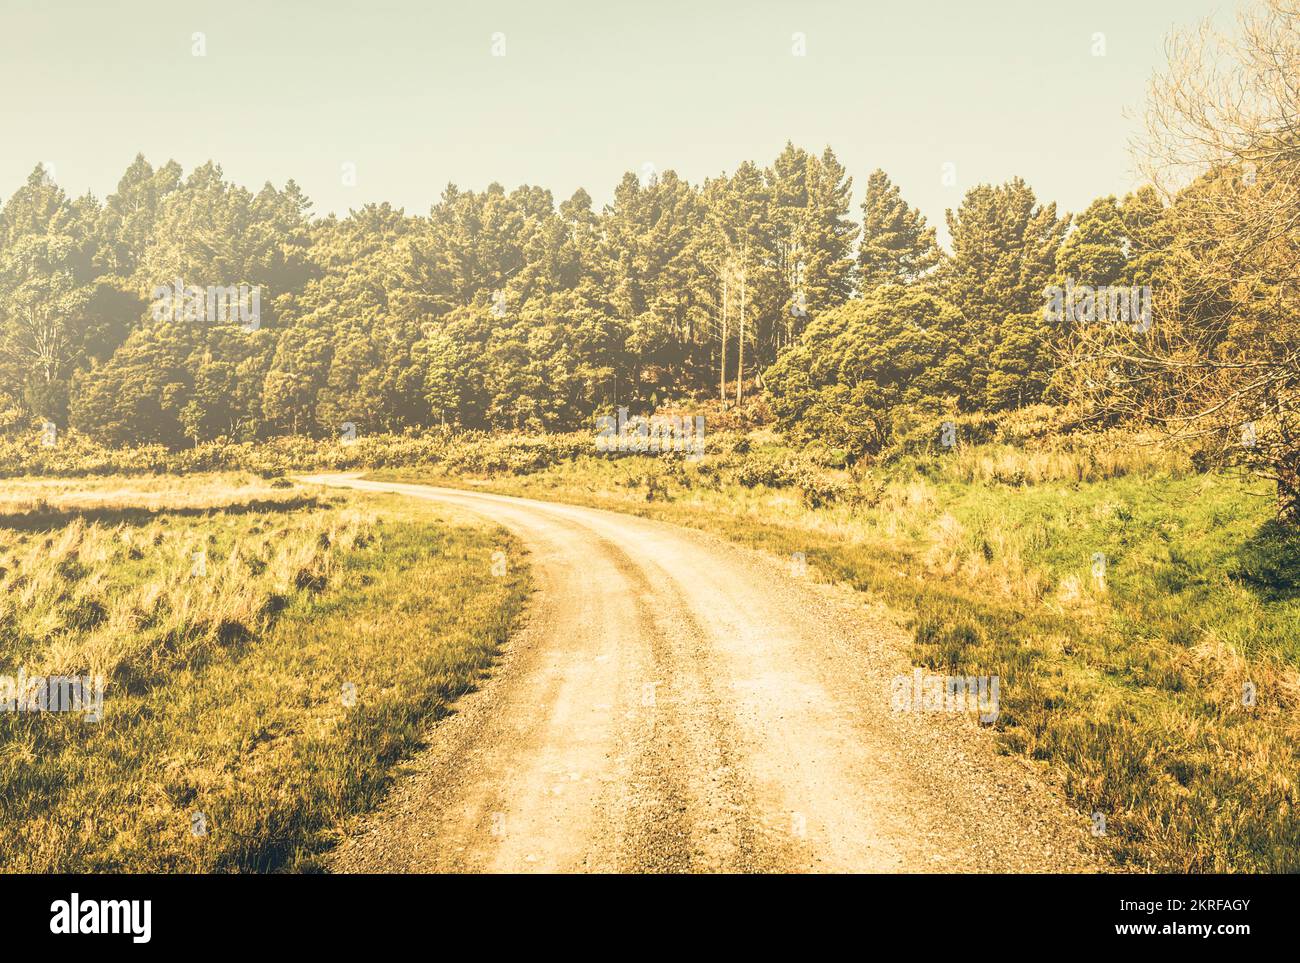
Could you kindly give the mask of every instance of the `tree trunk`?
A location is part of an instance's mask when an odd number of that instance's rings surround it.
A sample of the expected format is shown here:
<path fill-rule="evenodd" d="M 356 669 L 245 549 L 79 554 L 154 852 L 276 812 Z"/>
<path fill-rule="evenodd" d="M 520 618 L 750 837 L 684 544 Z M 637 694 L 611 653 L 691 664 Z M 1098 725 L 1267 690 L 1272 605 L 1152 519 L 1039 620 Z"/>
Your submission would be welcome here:
<path fill-rule="evenodd" d="M 742 267 L 740 274 L 741 283 L 739 329 L 738 368 L 736 383 L 736 403 L 738 407 L 742 402 L 743 370 L 746 320 L 745 313 L 746 303 L 747 265 Z"/>
<path fill-rule="evenodd" d="M 728 278 L 725 272 L 722 279 L 723 283 L 722 316 L 720 358 L 720 398 L 725 408 L 726 396 L 726 377 L 725 373 L 729 307 L 729 297 Z"/>

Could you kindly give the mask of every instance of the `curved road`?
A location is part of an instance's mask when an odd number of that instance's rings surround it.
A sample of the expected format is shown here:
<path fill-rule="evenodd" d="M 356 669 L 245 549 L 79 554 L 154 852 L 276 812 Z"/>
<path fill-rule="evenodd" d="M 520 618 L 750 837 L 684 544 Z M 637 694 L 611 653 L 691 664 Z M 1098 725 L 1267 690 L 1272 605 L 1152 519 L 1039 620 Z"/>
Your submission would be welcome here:
<path fill-rule="evenodd" d="M 536 589 L 525 628 L 511 640 L 490 681 L 458 702 L 385 802 L 330 858 L 335 872 L 1087 871 L 1102 868 L 1080 816 L 1030 763 L 995 753 L 991 737 L 966 713 L 893 711 L 890 680 L 910 673 L 907 631 L 860 595 L 803 577 L 781 561 L 675 525 L 599 510 L 475 492 L 320 475 L 303 481 L 409 495 L 488 517 L 517 534 L 528 548 Z"/>

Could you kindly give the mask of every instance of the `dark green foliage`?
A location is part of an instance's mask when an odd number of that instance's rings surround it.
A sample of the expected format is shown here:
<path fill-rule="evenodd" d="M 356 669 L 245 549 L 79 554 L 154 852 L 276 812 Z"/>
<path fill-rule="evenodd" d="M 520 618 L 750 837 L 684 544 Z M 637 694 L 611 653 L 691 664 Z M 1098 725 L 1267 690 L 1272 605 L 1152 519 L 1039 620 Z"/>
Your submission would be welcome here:
<path fill-rule="evenodd" d="M 450 184 L 424 217 L 379 204 L 313 221 L 310 203 L 293 182 L 254 193 L 226 181 L 219 166 L 208 162 L 185 176 L 174 162 L 157 169 L 137 156 L 108 200 L 68 199 L 39 167 L 0 212 L 0 429 L 29 434 L 44 419 L 112 445 L 180 447 L 235 443 L 289 434 L 334 439 L 350 424 L 360 436 L 436 426 L 466 429 L 572 430 L 625 404 L 637 412 L 740 376 L 750 381 L 812 318 L 852 296 L 857 225 L 848 217 L 851 180 L 829 149 L 817 156 L 788 145 L 771 169 L 744 162 L 732 176 L 694 187 L 671 171 L 623 178 L 609 207 L 596 213 L 584 190 L 558 205 L 542 187 L 465 191 Z M 260 292 L 259 323 L 211 314 L 189 317 L 158 309 L 161 289 L 246 287 Z M 731 305 L 727 366 L 720 371 L 720 271 L 724 267 L 745 285 Z M 797 295 L 808 310 L 791 313 Z"/>
<path fill-rule="evenodd" d="M 962 342 L 962 317 L 953 306 L 922 289 L 889 284 L 816 319 L 797 344 L 784 353 L 766 376 L 780 424 L 798 434 L 861 454 L 879 452 L 890 436 L 892 412 L 901 406 L 928 406 L 937 411 L 953 402 L 963 406 L 972 362 Z"/>
<path fill-rule="evenodd" d="M 916 209 L 908 206 L 883 170 L 875 170 L 869 177 L 862 209 L 864 217 L 862 242 L 858 253 L 859 283 L 863 291 L 869 291 L 876 286 L 893 283 L 904 284 L 918 280 L 939 263 L 941 253 L 936 242 L 934 229 L 927 226 L 924 216 Z"/>
<path fill-rule="evenodd" d="M 818 155 L 788 144 L 768 169 L 745 161 L 732 173 L 693 186 L 671 171 L 624 175 L 609 206 L 597 212 L 583 190 L 557 206 L 548 190 L 530 186 L 467 191 L 450 184 L 424 217 L 381 204 L 313 220 L 310 202 L 293 182 L 254 193 L 227 181 L 213 162 L 184 175 L 174 161 L 156 170 L 138 156 L 108 200 L 70 199 L 38 169 L 0 211 L 0 429 L 31 437 L 45 419 L 109 445 L 203 448 L 295 435 L 321 440 L 425 430 L 574 431 L 626 404 L 635 415 L 689 397 L 696 408 L 726 385 L 726 403 L 711 413 L 711 432 L 761 397 L 757 382 L 783 426 L 840 451 L 842 460 L 880 451 L 907 419 L 1018 407 L 1039 401 L 1051 387 L 1062 326 L 1043 315 L 1043 285 L 1064 278 L 1132 283 L 1159 267 L 1164 244 L 1160 202 L 1149 192 L 1095 201 L 1063 243 L 1067 222 L 1019 180 L 975 188 L 949 217 L 954 252 L 945 259 L 924 219 L 879 169 L 868 177 L 861 228 L 849 216 L 852 180 L 829 148 Z M 227 316 L 188 317 L 159 310 L 159 292 L 179 284 L 209 291 L 246 285 L 261 292 L 258 324 Z"/>

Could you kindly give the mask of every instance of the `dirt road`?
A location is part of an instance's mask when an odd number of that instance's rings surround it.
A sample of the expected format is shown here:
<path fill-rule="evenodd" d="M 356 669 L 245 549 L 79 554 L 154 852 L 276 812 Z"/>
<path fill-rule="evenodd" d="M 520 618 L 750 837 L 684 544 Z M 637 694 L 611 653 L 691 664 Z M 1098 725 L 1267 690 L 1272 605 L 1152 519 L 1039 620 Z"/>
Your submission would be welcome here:
<path fill-rule="evenodd" d="M 492 679 L 435 728 L 430 745 L 384 804 L 331 858 L 334 871 L 716 872 L 721 871 L 1088 871 L 1102 866 L 1090 852 L 1087 825 L 1028 762 L 996 754 L 990 734 L 968 713 L 894 711 L 891 680 L 912 673 L 905 630 L 861 595 L 818 582 L 792 565 L 677 526 L 594 509 L 417 485 L 363 482 L 343 476 L 316 476 L 306 481 L 411 495 L 485 515 L 516 533 L 528 548 L 536 586 L 526 626 L 510 644 Z"/>

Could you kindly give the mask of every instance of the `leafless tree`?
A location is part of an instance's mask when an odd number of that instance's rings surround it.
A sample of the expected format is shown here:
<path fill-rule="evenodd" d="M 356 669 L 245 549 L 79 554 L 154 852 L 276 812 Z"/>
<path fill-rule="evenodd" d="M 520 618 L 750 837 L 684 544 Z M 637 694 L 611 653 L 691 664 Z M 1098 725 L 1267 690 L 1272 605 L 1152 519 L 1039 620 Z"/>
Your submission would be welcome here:
<path fill-rule="evenodd" d="M 1239 16 L 1236 33 L 1226 35 L 1207 24 L 1169 39 L 1167 68 L 1152 79 L 1145 136 L 1136 145 L 1144 171 L 1166 199 L 1164 234 L 1169 238 L 1154 285 L 1154 323 L 1148 328 L 1122 325 L 1092 326 L 1078 331 L 1062 373 L 1069 388 L 1096 411 L 1149 419 L 1180 439 L 1195 438 L 1219 454 L 1248 465 L 1277 482 L 1280 514 L 1300 522 L 1300 300 L 1295 286 L 1300 275 L 1300 0 L 1258 0 Z"/>

